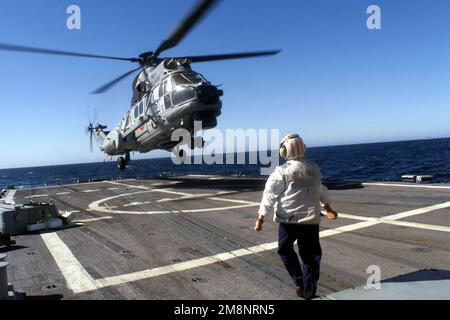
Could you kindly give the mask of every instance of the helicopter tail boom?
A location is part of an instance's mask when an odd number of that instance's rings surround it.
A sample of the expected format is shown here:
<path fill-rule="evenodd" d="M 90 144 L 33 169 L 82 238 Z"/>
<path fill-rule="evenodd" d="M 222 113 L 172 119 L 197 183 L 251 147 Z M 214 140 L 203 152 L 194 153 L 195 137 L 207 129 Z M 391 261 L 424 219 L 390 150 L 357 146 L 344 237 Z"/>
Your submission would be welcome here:
<path fill-rule="evenodd" d="M 94 134 L 101 146 L 104 146 L 103 145 L 107 137 L 110 132 L 106 131 L 103 131 L 108 127 L 98 123 L 94 126 L 91 122 L 87 129 L 88 134 L 89 132 L 90 140 L 90 148 L 92 152 L 93 150 L 93 140 Z M 102 147 L 100 148 L 103 151 Z"/>

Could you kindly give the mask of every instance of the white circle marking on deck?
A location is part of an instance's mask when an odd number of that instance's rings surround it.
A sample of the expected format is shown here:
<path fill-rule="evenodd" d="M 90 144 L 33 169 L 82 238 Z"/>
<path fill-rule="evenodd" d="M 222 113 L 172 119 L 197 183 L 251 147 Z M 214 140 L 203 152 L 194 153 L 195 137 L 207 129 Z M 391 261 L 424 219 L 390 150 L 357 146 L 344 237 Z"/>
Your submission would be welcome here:
<path fill-rule="evenodd" d="M 100 205 L 108 201 L 123 197 L 139 194 L 154 192 L 158 192 L 158 190 L 151 189 L 149 190 L 139 191 L 135 192 L 117 195 L 98 200 L 91 203 L 88 208 L 89 210 L 98 212 L 122 214 L 142 215 L 165 214 L 172 212 L 168 210 L 141 211 L 117 210 L 107 206 Z M 197 209 L 183 210 L 177 210 L 177 212 L 186 213 L 195 213 L 217 211 L 236 209 L 250 207 L 254 207 L 259 205 L 259 203 L 249 202 L 242 200 L 222 199 L 218 198 L 217 195 L 203 195 L 206 196 L 210 196 L 211 200 L 220 201 L 234 202 L 238 205 L 233 206 L 215 207 Z M 164 202 L 180 200 L 183 200 L 182 196 L 181 198 L 168 199 L 164 199 Z M 141 204 L 138 202 L 134 202 L 131 204 L 137 205 Z M 192 194 L 191 196 L 197 196 Z"/>

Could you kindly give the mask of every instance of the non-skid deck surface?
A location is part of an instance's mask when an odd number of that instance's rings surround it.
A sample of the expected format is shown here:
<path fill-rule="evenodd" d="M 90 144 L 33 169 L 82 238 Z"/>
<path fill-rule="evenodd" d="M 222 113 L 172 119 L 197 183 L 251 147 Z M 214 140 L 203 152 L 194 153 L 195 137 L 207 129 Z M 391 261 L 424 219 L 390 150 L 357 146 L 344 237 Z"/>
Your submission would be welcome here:
<path fill-rule="evenodd" d="M 25 293 L 28 298 L 36 297 L 72 299 L 297 299 L 289 277 L 276 252 L 277 224 L 268 219 L 262 232 L 255 233 L 253 227 L 265 180 L 260 179 L 214 177 L 180 177 L 163 180 L 133 180 L 109 181 L 65 186 L 19 190 L 15 194 L 15 202 L 45 202 L 53 199 L 60 211 L 69 211 L 82 226 L 52 232 L 14 237 L 16 245 L 9 248 L 3 247 L 0 251 L 9 253 L 8 276 L 16 291 Z M 417 272 L 421 269 L 449 270 L 450 263 L 450 185 L 435 185 L 334 183 L 328 185 L 333 205 L 340 214 L 340 218 L 332 223 L 323 218 L 321 228 L 323 255 L 319 295 L 330 294 L 366 284 L 368 276 L 367 267 L 374 265 L 379 266 L 382 280 Z"/>

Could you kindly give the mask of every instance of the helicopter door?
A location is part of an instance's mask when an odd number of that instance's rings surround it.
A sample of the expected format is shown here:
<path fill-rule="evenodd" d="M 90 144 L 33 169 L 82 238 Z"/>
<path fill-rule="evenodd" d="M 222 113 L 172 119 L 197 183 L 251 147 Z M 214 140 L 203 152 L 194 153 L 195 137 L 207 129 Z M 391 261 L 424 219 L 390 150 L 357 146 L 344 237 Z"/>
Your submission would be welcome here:
<path fill-rule="evenodd" d="M 129 120 L 127 121 L 128 125 L 126 125 L 127 129 L 133 126 L 138 120 L 138 104 L 136 104 L 130 109 L 128 118 Z"/>
<path fill-rule="evenodd" d="M 141 123 L 142 116 L 144 115 L 144 103 L 145 99 L 144 97 L 135 108 L 134 114 L 135 118 L 135 121 L 137 121 Z M 139 128 L 135 131 L 135 135 L 137 139 L 139 137 L 144 133 L 145 129 L 145 124 L 141 124 Z"/>
<path fill-rule="evenodd" d="M 163 100 L 164 106 L 166 110 L 170 108 L 172 106 L 171 97 L 172 87 L 172 83 L 170 79 L 168 79 L 164 82 L 163 87 Z"/>
<path fill-rule="evenodd" d="M 125 117 L 122 122 L 122 126 L 121 128 L 124 133 L 128 128 L 130 124 L 130 116 L 129 111 L 125 116 Z"/>
<path fill-rule="evenodd" d="M 156 113 L 162 113 L 160 112 L 164 111 L 163 98 L 163 84 L 159 84 L 161 85 L 157 85 L 153 90 L 153 101 L 154 109 Z"/>

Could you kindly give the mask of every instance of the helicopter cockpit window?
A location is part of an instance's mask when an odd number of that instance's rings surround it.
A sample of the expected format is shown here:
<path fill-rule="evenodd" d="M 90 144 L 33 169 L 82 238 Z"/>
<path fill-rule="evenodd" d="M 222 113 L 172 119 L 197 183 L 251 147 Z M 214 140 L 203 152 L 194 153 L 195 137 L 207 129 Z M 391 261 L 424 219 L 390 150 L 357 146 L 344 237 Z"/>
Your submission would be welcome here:
<path fill-rule="evenodd" d="M 172 81 L 172 84 L 174 87 L 178 85 L 187 85 L 191 83 L 184 77 L 180 74 L 176 74 L 171 77 Z"/>
<path fill-rule="evenodd" d="M 168 93 L 172 91 L 173 90 L 172 86 L 172 82 L 171 79 L 167 79 L 169 80 L 166 80 L 164 85 L 165 89 L 165 93 Z"/>
<path fill-rule="evenodd" d="M 172 105 L 171 100 L 171 96 L 170 94 L 166 94 L 164 97 L 164 104 L 166 109 L 170 108 Z"/>
<path fill-rule="evenodd" d="M 142 101 L 139 105 L 139 115 L 142 115 L 143 113 L 143 103 Z"/>
<path fill-rule="evenodd" d="M 204 80 L 199 74 L 193 73 L 184 73 L 183 75 L 189 82 L 193 84 L 197 84 L 203 82 Z"/>
<path fill-rule="evenodd" d="M 153 91 L 153 101 L 157 101 L 159 98 L 159 94 L 160 86 L 157 86 Z"/>
<path fill-rule="evenodd" d="M 129 112 L 126 116 L 126 119 L 124 129 L 128 128 L 129 126 L 129 119 L 130 121 Z"/>
<path fill-rule="evenodd" d="M 134 109 L 134 117 L 135 119 L 139 117 L 139 108 L 137 105 Z"/>
<path fill-rule="evenodd" d="M 189 87 L 185 87 L 180 90 L 174 91 L 172 94 L 172 105 L 175 106 L 180 105 L 189 101 L 193 99 L 195 99 L 195 90 Z"/>
<path fill-rule="evenodd" d="M 164 95 L 164 91 L 165 83 L 164 83 L 160 85 L 159 90 L 159 97 L 162 97 Z"/>

